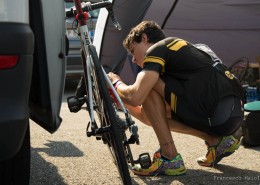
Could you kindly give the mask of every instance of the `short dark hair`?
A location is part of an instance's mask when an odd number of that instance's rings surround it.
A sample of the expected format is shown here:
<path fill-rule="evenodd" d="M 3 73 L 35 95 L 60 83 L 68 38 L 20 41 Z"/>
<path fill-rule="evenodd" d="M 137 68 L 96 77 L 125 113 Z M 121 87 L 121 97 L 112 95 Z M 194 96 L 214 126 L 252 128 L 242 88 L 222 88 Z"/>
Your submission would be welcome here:
<path fill-rule="evenodd" d="M 130 51 L 130 47 L 133 42 L 135 42 L 140 43 L 142 39 L 142 34 L 144 33 L 147 35 L 149 44 L 150 43 L 155 43 L 165 38 L 165 36 L 160 26 L 154 21 L 142 21 L 142 22 L 133 28 L 131 30 L 123 42 L 124 47 L 129 51 Z"/>

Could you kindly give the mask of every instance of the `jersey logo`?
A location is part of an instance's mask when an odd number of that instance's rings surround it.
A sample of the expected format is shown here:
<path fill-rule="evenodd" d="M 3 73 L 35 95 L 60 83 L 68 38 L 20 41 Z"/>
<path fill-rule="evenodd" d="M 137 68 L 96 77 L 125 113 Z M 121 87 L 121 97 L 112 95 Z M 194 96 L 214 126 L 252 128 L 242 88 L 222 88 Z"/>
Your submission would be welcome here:
<path fill-rule="evenodd" d="M 177 39 L 175 40 L 167 45 L 167 46 L 170 50 L 177 51 L 182 48 L 182 47 L 187 45 L 187 42 L 181 39 Z"/>
<path fill-rule="evenodd" d="M 230 79 L 232 80 L 234 77 L 234 75 L 228 71 L 225 71 L 225 75 Z"/>

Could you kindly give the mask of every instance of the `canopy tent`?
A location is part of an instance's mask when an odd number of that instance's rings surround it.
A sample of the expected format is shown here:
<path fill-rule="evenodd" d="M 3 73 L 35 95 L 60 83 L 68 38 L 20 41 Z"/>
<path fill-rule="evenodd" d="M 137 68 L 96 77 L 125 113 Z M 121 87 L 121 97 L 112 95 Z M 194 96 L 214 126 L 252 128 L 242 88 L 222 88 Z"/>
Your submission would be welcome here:
<path fill-rule="evenodd" d="M 255 62 L 256 58 L 260 56 L 260 0 L 184 0 L 180 1 L 176 0 L 137 0 L 133 1 L 125 0 L 113 0 L 113 6 L 115 14 L 122 27 L 122 31 L 117 31 L 108 17 L 106 10 L 101 10 L 97 23 L 94 41 L 96 47 L 102 64 L 107 71 L 115 71 L 120 74 L 124 81 L 129 84 L 134 82 L 136 74 L 139 69 L 131 63 L 131 58 L 123 47 L 122 42 L 132 27 L 144 20 L 154 20 L 161 26 L 166 36 L 170 36 L 179 37 L 192 43 L 203 43 L 208 45 L 222 60 L 228 66 L 241 57 L 247 57 L 251 62 Z"/>

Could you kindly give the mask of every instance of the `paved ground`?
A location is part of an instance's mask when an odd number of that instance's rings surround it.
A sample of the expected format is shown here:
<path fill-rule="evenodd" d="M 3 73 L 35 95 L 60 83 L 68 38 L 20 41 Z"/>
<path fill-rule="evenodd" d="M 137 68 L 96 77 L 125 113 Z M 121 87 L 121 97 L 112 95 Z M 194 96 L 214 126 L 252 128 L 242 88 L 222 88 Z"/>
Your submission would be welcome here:
<path fill-rule="evenodd" d="M 56 133 L 50 134 L 33 122 L 31 122 L 31 143 L 32 147 L 31 176 L 31 185 L 102 185 L 100 184 L 115 185 L 120 184 L 120 180 L 118 174 L 109 154 L 106 146 L 93 138 L 88 138 L 85 133 L 88 120 L 88 115 L 86 111 L 81 111 L 75 114 L 69 112 L 66 102 L 64 100 L 61 110 L 61 116 L 63 119 L 62 125 Z M 260 147 L 252 148 L 246 148 L 242 145 L 238 151 L 229 157 L 224 159 L 214 168 L 210 168 L 200 167 L 196 162 L 196 158 L 205 155 L 206 148 L 203 142 L 195 137 L 172 133 L 179 151 L 183 156 L 187 170 L 187 174 L 183 176 L 175 177 L 157 176 L 159 177 L 139 177 L 132 174 L 133 184 L 179 184 L 210 185 L 227 184 L 242 185 L 246 184 L 251 185 L 260 185 Z M 141 144 L 138 146 L 133 146 L 132 149 L 135 158 L 141 153 L 148 152 L 152 155 L 154 151 L 158 149 L 159 146 L 152 129 L 136 121 L 139 127 L 139 131 Z M 70 82 L 70 84 L 66 84 L 66 91 L 64 99 L 71 93 L 76 84 L 75 82 Z"/>

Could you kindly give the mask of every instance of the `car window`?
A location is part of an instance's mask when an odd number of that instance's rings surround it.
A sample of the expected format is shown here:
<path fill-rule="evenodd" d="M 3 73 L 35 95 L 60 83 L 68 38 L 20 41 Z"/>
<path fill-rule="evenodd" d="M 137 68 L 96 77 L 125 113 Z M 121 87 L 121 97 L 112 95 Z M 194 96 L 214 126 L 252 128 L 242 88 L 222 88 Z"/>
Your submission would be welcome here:
<path fill-rule="evenodd" d="M 74 2 L 66 2 L 65 4 L 66 8 L 70 8 L 70 7 L 74 6 Z"/>

